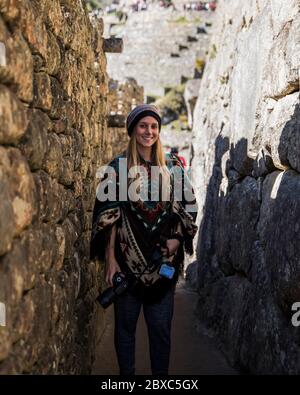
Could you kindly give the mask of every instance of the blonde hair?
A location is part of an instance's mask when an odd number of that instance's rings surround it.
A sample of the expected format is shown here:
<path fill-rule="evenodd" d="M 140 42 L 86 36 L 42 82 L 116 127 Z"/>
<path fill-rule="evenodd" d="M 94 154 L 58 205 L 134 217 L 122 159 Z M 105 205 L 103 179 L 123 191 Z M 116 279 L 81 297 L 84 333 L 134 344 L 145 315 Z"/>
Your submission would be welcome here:
<path fill-rule="evenodd" d="M 152 147 L 151 158 L 153 164 L 159 167 L 162 171 L 162 179 L 161 188 L 163 192 L 168 187 L 170 187 L 170 173 L 166 164 L 165 155 L 161 141 L 158 134 L 158 138 Z M 142 163 L 140 160 L 139 154 L 137 148 L 136 135 L 135 128 L 131 136 L 126 151 L 127 164 L 128 170 L 132 167 L 141 165 Z M 131 179 L 128 183 L 128 186 L 135 180 Z"/>

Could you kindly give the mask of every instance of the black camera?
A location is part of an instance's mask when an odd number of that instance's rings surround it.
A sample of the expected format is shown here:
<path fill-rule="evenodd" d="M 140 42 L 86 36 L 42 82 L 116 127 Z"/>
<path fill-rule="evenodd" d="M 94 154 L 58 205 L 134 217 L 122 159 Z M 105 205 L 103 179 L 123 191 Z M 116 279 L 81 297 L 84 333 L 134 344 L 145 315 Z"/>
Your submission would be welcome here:
<path fill-rule="evenodd" d="M 110 305 L 115 301 L 117 297 L 123 293 L 129 288 L 130 282 L 126 275 L 124 273 L 120 272 L 116 272 L 113 277 L 112 282 L 113 282 L 113 286 L 108 288 L 104 291 L 98 296 L 97 300 L 103 308 L 107 308 Z"/>

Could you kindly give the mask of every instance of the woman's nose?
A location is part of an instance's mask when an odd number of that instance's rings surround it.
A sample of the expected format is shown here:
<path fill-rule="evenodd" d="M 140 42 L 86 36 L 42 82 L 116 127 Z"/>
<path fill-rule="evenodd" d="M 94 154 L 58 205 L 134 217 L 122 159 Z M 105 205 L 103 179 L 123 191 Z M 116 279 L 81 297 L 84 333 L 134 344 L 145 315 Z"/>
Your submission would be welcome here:
<path fill-rule="evenodd" d="M 151 125 L 148 125 L 147 127 L 147 124 L 145 128 L 147 132 L 151 132 Z"/>

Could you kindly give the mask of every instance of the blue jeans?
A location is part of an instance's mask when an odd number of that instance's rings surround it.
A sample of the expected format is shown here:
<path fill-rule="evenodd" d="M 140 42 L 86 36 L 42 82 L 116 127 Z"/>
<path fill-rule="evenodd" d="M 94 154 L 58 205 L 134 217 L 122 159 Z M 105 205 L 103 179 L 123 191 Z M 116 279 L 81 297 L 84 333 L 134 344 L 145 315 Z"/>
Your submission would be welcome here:
<path fill-rule="evenodd" d="M 114 302 L 115 320 L 115 332 L 114 336 L 115 342 L 115 347 L 120 370 L 120 375 L 135 375 L 135 340 L 136 328 L 138 319 L 142 305 L 145 319 L 147 326 L 149 339 L 150 351 L 151 369 L 153 375 L 168 375 L 169 362 L 171 342 L 171 323 L 173 315 L 174 297 L 174 288 L 168 291 L 158 303 L 146 303 L 130 292 L 126 292 L 122 295 Z"/>

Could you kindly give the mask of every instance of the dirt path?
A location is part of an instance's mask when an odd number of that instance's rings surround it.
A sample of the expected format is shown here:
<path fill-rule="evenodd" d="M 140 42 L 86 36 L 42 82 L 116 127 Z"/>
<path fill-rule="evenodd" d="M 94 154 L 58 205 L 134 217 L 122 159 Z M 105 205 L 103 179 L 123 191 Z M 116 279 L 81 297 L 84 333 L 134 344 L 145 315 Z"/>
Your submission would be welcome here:
<path fill-rule="evenodd" d="M 186 288 L 183 280 L 177 285 L 175 300 L 175 308 L 172 331 L 172 348 L 169 374 L 174 375 L 235 375 L 239 373 L 229 367 L 222 354 L 218 351 L 210 338 L 201 332 L 194 311 L 197 300 L 197 294 L 191 290 Z M 92 374 L 101 375 L 111 374 L 112 375 L 118 375 L 118 369 L 116 357 L 113 344 L 113 309 L 111 305 L 107 314 L 107 327 L 97 347 L 97 355 Z M 146 329 L 142 313 L 138 323 L 136 343 L 136 374 L 140 375 L 145 374 L 151 374 Z"/>

